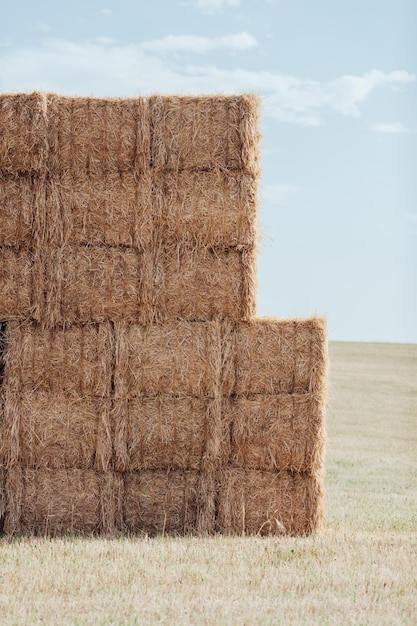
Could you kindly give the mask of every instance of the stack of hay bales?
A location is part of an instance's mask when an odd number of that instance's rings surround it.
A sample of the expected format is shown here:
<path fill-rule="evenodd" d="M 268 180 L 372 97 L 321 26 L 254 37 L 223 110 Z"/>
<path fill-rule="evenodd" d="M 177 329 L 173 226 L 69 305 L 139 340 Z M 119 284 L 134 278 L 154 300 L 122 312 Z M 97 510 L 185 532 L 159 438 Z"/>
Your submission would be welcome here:
<path fill-rule="evenodd" d="M 326 336 L 322 319 L 292 320 L 255 319 L 256 204 L 259 139 L 257 98 L 248 95 L 228 97 L 155 97 L 120 100 L 70 98 L 36 94 L 0 97 L 0 292 L 2 409 L 0 427 L 0 514 L 7 534 L 78 532 L 82 534 L 145 533 L 307 534 L 318 530 L 322 514 L 323 407 L 326 370 Z"/>

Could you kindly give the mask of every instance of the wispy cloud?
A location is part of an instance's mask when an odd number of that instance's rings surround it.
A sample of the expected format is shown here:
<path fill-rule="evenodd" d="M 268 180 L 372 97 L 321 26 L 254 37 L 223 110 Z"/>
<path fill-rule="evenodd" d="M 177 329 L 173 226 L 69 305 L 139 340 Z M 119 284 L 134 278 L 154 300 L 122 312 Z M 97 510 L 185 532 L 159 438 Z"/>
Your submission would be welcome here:
<path fill-rule="evenodd" d="M 115 39 L 111 37 L 103 36 L 98 36 L 95 40 L 97 43 L 105 46 L 109 46 L 114 44 L 115 43 Z"/>
<path fill-rule="evenodd" d="M 361 75 L 341 76 L 332 81 L 324 82 L 303 79 L 278 72 L 258 71 L 239 68 L 227 69 L 214 65 L 191 63 L 193 56 L 221 49 L 244 50 L 256 45 L 256 40 L 248 33 L 238 33 L 219 38 L 191 37 L 169 37 L 120 47 L 108 38 L 100 38 L 94 42 L 76 43 L 61 39 L 47 39 L 41 46 L 16 48 L 11 45 L 2 48 L 0 58 L 0 90 L 7 91 L 51 90 L 66 93 L 104 95 L 137 95 L 139 90 L 143 93 L 230 93 L 253 91 L 262 95 L 265 115 L 286 122 L 316 127 L 324 122 L 326 109 L 331 109 L 345 116 L 360 116 L 362 103 L 378 90 L 404 87 L 415 80 L 415 75 L 405 71 L 384 72 L 376 69 Z M 181 63 L 163 52 L 182 51 Z"/>
<path fill-rule="evenodd" d="M 360 117 L 360 104 L 368 98 L 377 88 L 399 86 L 415 81 L 415 75 L 405 71 L 387 72 L 373 70 L 360 76 L 342 76 L 333 81 L 321 83 L 317 81 L 298 79 L 297 77 L 276 72 L 256 72 L 242 69 L 228 70 L 211 66 L 191 66 L 187 68 L 189 74 L 200 78 L 200 82 L 209 88 L 211 82 L 217 84 L 219 90 L 246 90 L 259 91 L 264 97 L 265 113 L 284 122 L 296 123 L 308 126 L 317 126 L 323 123 L 322 111 L 327 108 L 335 110 L 343 115 Z"/>
<path fill-rule="evenodd" d="M 101 11 L 102 14 L 106 16 L 108 16 L 112 15 L 113 11 L 111 9 L 107 8 L 102 8 Z"/>
<path fill-rule="evenodd" d="M 410 132 L 406 126 L 400 122 L 395 122 L 393 123 L 381 123 L 373 124 L 371 127 L 372 130 L 378 133 L 389 134 L 398 134 Z"/>
<path fill-rule="evenodd" d="M 169 35 L 158 39 L 146 41 L 140 44 L 140 49 L 154 53 L 165 54 L 175 52 L 182 52 L 198 54 L 203 54 L 221 49 L 226 49 L 240 51 L 246 50 L 257 46 L 257 40 L 251 35 L 245 32 L 227 35 L 223 37 L 212 38 L 200 36 L 186 35 L 179 36 Z"/>
<path fill-rule="evenodd" d="M 413 223 L 417 223 L 417 213 L 416 213 L 408 212 L 410 213 L 406 213 L 406 216 L 405 214 L 407 220 L 413 222 Z"/>
<path fill-rule="evenodd" d="M 195 5 L 199 8 L 208 13 L 215 13 L 220 12 L 226 7 L 235 7 L 240 5 L 241 0 L 194 0 Z"/>

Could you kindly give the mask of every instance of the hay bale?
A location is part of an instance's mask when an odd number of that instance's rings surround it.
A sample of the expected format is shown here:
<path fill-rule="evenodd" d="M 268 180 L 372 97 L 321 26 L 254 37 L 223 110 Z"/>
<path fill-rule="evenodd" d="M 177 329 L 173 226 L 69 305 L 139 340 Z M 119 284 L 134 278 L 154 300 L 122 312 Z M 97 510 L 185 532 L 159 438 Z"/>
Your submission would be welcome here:
<path fill-rule="evenodd" d="M 154 292 L 154 316 L 157 321 L 176 319 L 197 320 L 211 320 L 221 318 L 228 318 L 232 320 L 249 319 L 255 314 L 256 304 L 256 256 L 254 250 L 240 251 L 233 249 L 222 250 L 199 247 L 191 249 L 173 245 L 160 247 L 156 254 Z"/>
<path fill-rule="evenodd" d="M 115 400 L 113 407 L 115 462 L 116 469 L 123 471 L 159 469 L 168 470 L 172 469 L 197 470 L 218 467 L 228 448 L 228 431 L 222 428 L 220 408 L 216 401 L 204 398 L 180 397 L 159 395 L 155 398 L 141 397 L 125 400 Z"/>
<path fill-rule="evenodd" d="M 112 450 L 110 416 L 111 400 L 107 399 L 80 396 L 75 394 L 51 393 L 40 391 L 26 391 L 19 394 L 6 393 L 4 403 L 4 415 L 5 465 L 10 468 L 17 464 L 34 469 L 45 467 L 59 469 L 68 468 L 89 469 L 95 467 L 99 469 L 107 469 L 111 460 Z"/>
<path fill-rule="evenodd" d="M 218 529 L 222 534 L 231 535 L 241 534 L 254 535 L 281 535 L 302 536 L 317 532 L 320 528 L 323 515 L 323 502 L 322 486 L 320 478 L 301 473 L 292 474 L 288 472 L 278 473 L 247 469 L 226 468 L 219 474 L 218 495 Z"/>
<path fill-rule="evenodd" d="M 141 395 L 154 396 L 162 394 L 167 395 L 205 397 L 214 397 L 219 384 L 220 350 L 220 325 L 216 322 L 193 322 L 179 321 L 165 324 L 152 324 L 142 327 L 136 324 L 128 324 L 120 323 L 115 325 L 116 346 L 115 389 L 115 396 L 121 398 L 129 398 Z"/>
<path fill-rule="evenodd" d="M 44 255 L 45 260 L 48 290 L 46 296 L 46 309 L 44 321 L 50 327 L 75 323 L 99 322 L 124 319 L 134 321 L 141 320 L 146 314 L 146 293 L 152 291 L 151 285 L 147 284 L 146 277 L 151 274 L 151 267 L 146 268 L 145 256 L 135 250 L 127 248 L 114 248 L 95 246 L 64 246 Z"/>
<path fill-rule="evenodd" d="M 113 99 L 66 97 L 51 94 L 47 95 L 50 151 L 49 160 L 49 171 L 64 171 L 97 173 L 108 172 L 133 171 L 139 172 L 148 169 L 150 165 L 150 125 L 147 98 Z"/>
<path fill-rule="evenodd" d="M 84 170 L 76 171 L 69 170 L 53 175 L 47 183 L 47 210 L 49 222 L 55 222 L 55 229 L 50 228 L 51 234 L 49 243 L 55 246 L 65 244 L 79 244 L 119 246 L 133 246 L 141 250 L 151 245 L 153 236 L 152 181 L 149 173 L 122 171 L 88 173 Z"/>
<path fill-rule="evenodd" d="M 132 534 L 145 533 L 152 536 L 158 534 L 195 534 L 197 530 L 197 520 L 199 504 L 199 487 L 200 477 L 198 472 L 177 470 L 168 471 L 164 470 L 150 470 L 139 472 L 127 472 L 124 476 L 125 488 L 124 511 L 124 519 L 126 530 Z"/>
<path fill-rule="evenodd" d="M 11 246 L 18 247 L 31 241 L 33 234 L 34 209 L 33 202 L 33 186 L 32 177 L 27 175 L 15 175 L 5 174 L 0 172 L 0 246 Z"/>
<path fill-rule="evenodd" d="M 115 420 L 115 449 L 116 469 L 121 470 L 176 469 L 200 469 L 206 442 L 206 425 L 209 400 L 201 398 L 179 398 L 167 396 L 159 396 L 155 398 L 138 397 L 127 401 L 115 401 L 116 407 L 119 402 L 121 407 L 117 407 L 117 420 Z"/>
<path fill-rule="evenodd" d="M 235 337 L 236 378 L 234 394 L 244 396 L 255 394 L 302 393 L 313 391 L 319 395 L 324 393 L 327 363 L 327 347 L 325 321 L 319 318 L 288 320 L 266 319 L 254 320 L 246 324 L 242 323 L 237 325 Z"/>
<path fill-rule="evenodd" d="M 33 174 L 46 173 L 46 167 L 48 151 L 47 130 L 46 96 L 37 92 L 30 94 L 0 94 L 0 171 L 12 174 L 27 172 Z"/>
<path fill-rule="evenodd" d="M 239 96 L 210 96 L 194 97 L 172 96 L 154 96 L 150 98 L 151 138 L 151 151 L 152 167 L 156 170 L 169 170 L 173 171 L 186 170 L 240 170 L 257 177 L 259 170 L 259 99 L 253 95 L 241 95 Z"/>
<path fill-rule="evenodd" d="M 212 471 L 203 471 L 200 475 L 198 494 L 197 520 L 196 524 L 197 528 L 197 534 L 200 536 L 205 536 L 214 534 L 216 530 L 216 526 L 217 500 L 216 496 L 217 478 L 217 473 Z"/>
<path fill-rule="evenodd" d="M 78 325 L 51 330 L 45 329 L 40 325 L 32 322 L 9 322 L 5 334 L 5 379 L 4 384 L 7 391 L 16 393 L 32 389 L 54 392 L 72 392 L 87 396 L 110 396 L 112 379 L 113 339 L 112 327 L 109 323 Z"/>
<path fill-rule="evenodd" d="M 113 534 L 121 525 L 121 517 L 122 485 L 120 477 L 110 472 L 98 472 L 94 470 L 66 469 L 57 470 L 45 469 L 24 469 L 17 467 L 8 470 L 6 482 L 6 502 L 5 531 L 7 535 L 41 535 L 58 536 L 68 534 L 79 534 L 85 536 L 101 534 Z"/>
<path fill-rule="evenodd" d="M 34 313 L 34 293 L 32 288 L 33 272 L 33 256 L 28 250 L 11 247 L 0 247 L 0 319 L 12 320 L 17 319 L 31 318 Z"/>
<path fill-rule="evenodd" d="M 223 420 L 230 425 L 230 436 L 231 442 L 230 461 L 234 466 L 252 469 L 315 473 L 323 467 L 324 433 L 324 416 L 323 399 L 315 394 L 308 393 L 304 394 L 257 395 L 249 398 L 238 397 L 223 402 Z"/>
<path fill-rule="evenodd" d="M 172 244 L 179 244 L 191 247 L 250 248 L 256 245 L 257 235 L 257 182 L 250 175 L 235 171 L 188 171 L 175 172 L 165 171 L 157 172 L 153 177 L 154 212 L 157 239 Z"/>

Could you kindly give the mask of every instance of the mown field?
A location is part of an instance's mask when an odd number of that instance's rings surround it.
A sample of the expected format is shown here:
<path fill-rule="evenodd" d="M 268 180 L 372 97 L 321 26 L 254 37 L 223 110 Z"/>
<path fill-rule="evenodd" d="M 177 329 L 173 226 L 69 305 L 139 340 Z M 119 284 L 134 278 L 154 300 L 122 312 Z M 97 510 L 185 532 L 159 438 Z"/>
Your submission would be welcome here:
<path fill-rule="evenodd" d="M 417 345 L 332 343 L 330 347 L 330 400 L 327 416 L 328 443 L 326 465 L 326 523 L 322 536 L 303 539 L 279 538 L 174 538 L 95 540 L 65 539 L 0 540 L 0 624 L 296 624 L 417 624 Z"/>

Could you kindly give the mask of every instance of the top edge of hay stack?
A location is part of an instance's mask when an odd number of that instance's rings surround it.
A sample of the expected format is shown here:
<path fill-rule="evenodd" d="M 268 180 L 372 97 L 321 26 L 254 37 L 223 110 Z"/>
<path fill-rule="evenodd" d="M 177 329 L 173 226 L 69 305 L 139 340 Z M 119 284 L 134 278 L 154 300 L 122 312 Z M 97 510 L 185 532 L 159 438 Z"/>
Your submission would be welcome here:
<path fill-rule="evenodd" d="M 322 518 L 322 482 L 326 364 L 326 325 L 322 319 L 294 320 L 256 319 L 257 182 L 259 177 L 259 99 L 251 94 L 232 96 L 156 96 L 122 99 L 80 98 L 34 93 L 0 96 L 0 376 L 2 407 L 0 414 L 0 521 L 8 534 L 196 533 L 305 535 L 319 530 Z"/>
<path fill-rule="evenodd" d="M 259 99 L 251 94 L 235 96 L 157 96 L 120 99 L 65 97 L 52 94 L 32 93 L 34 94 L 0 95 L 0 171 L 11 173 L 30 173 L 39 175 L 54 172 L 145 172 L 149 169 L 173 171 L 190 170 L 241 170 L 255 176 L 259 174 Z"/>

